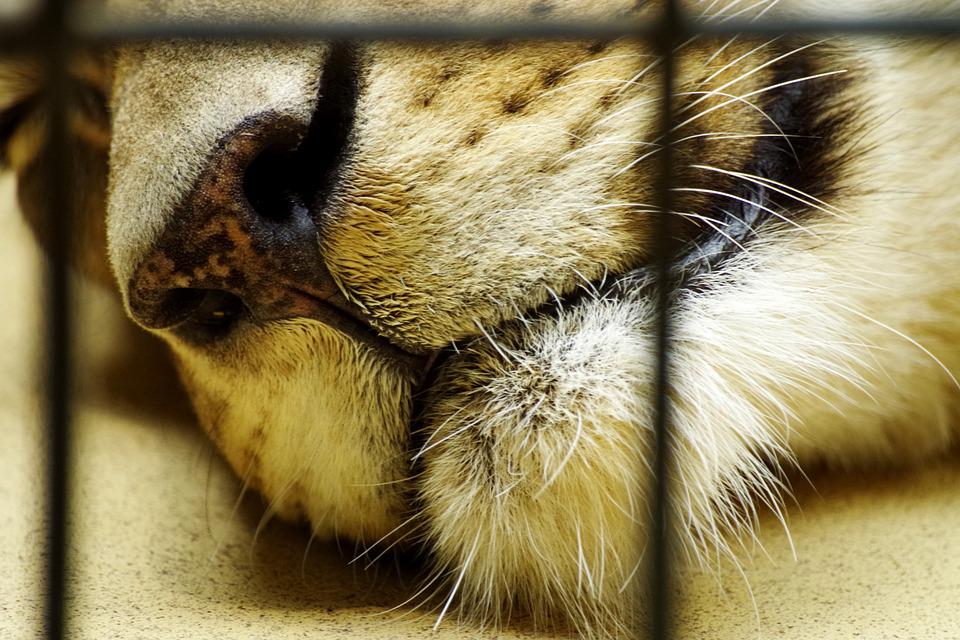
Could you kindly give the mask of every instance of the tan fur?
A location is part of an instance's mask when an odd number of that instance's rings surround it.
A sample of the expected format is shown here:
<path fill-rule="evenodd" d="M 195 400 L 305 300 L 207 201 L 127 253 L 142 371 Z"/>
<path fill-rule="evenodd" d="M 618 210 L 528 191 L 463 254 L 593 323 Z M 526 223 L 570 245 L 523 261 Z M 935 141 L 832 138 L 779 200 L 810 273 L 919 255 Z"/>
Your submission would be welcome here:
<path fill-rule="evenodd" d="M 172 347 L 203 426 L 245 482 L 269 498 L 271 513 L 309 520 L 318 537 L 346 536 L 373 545 L 372 555 L 397 540 L 423 543 L 435 559 L 440 603 L 458 601 L 482 622 L 504 622 L 514 604 L 532 612 L 540 624 L 566 624 L 595 636 L 619 635 L 630 627 L 649 507 L 654 307 L 648 295 L 590 296 L 552 315 L 540 306 L 648 260 L 659 72 L 648 46 L 621 42 L 421 45 L 377 43 L 361 48 L 364 74 L 352 153 L 333 195 L 336 210 L 319 239 L 327 266 L 343 291 L 368 312 L 374 329 L 407 351 L 426 353 L 457 341 L 458 350 L 419 399 L 424 411 L 410 447 L 417 374 L 315 321 L 295 320 L 242 329 L 215 346 L 197 347 L 159 330 Z M 850 75 L 847 93 L 824 97 L 819 109 L 852 113 L 833 150 L 845 168 L 828 200 L 799 199 L 800 223 L 767 220 L 756 238 L 675 302 L 671 404 L 678 454 L 672 473 L 680 555 L 695 565 L 729 549 L 729 535 L 747 535 L 758 503 L 778 511 L 787 467 L 820 464 L 847 466 L 922 459 L 946 450 L 955 441 L 960 333 L 960 195 L 956 154 L 960 83 L 952 82 L 960 47 L 946 42 L 911 43 L 887 40 L 818 44 L 813 73 Z M 102 66 L 112 79 L 108 231 L 111 266 L 124 296 L 131 276 L 204 168 L 219 139 L 246 118 L 272 110 L 306 122 L 314 111 L 327 45 L 164 43 L 122 48 Z M 768 123 L 760 107 L 772 82 L 772 48 L 743 37 L 730 42 L 699 39 L 682 47 L 677 103 L 699 118 L 681 131 L 677 157 L 682 212 L 697 214 L 709 200 L 703 189 L 728 189 Z M 370 3 L 359 7 L 335 2 L 314 8 L 314 17 L 457 16 L 452 4 Z M 878 3 L 794 1 L 752 10 L 819 16 L 879 10 Z M 30 120 L 8 140 L 6 156 L 25 175 L 33 160 L 40 123 Z M 25 71 L 0 74 L 0 112 L 31 92 Z M 593 16 L 627 10 L 632 3 L 557 3 L 555 16 Z M 467 17 L 525 16 L 527 5 L 503 1 L 475 7 Z M 740 3 L 689 3 L 721 20 Z M 203 13 L 194 3 L 168 3 L 168 15 Z M 250 7 L 212 1 L 209 8 L 235 17 Z M 957 10 L 957 2 L 927 2 L 918 11 Z M 283 15 L 290 7 L 272 2 L 256 17 Z M 697 224 L 686 222 L 677 231 L 694 238 Z"/>

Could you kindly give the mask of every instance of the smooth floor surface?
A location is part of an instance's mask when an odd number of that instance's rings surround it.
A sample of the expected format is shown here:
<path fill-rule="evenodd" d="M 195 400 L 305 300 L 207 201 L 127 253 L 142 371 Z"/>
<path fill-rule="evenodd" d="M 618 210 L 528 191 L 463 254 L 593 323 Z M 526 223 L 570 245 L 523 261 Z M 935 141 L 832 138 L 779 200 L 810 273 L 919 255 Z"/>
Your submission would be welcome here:
<path fill-rule="evenodd" d="M 86 640 L 300 638 L 540 638 L 521 621 L 506 631 L 480 631 L 451 616 L 433 632 L 436 614 L 402 604 L 416 592 L 410 577 L 388 564 L 365 571 L 361 563 L 348 564 L 354 550 L 311 544 L 306 529 L 261 520 L 264 504 L 254 495 L 238 501 L 239 484 L 196 427 L 159 348 L 147 341 L 129 358 L 130 332 L 105 293 L 86 291 L 77 318 L 83 340 L 77 353 L 80 403 L 77 409 L 70 617 L 71 637 Z M 760 547 L 751 543 L 741 553 L 742 571 L 723 561 L 714 572 L 684 571 L 677 611 L 677 638 L 720 640 L 766 639 L 960 639 L 960 455 L 921 468 L 851 476 L 815 475 L 812 486 L 797 484 L 797 504 L 789 510 L 790 538 L 776 520 L 766 516 L 759 532 Z M 42 335 L 42 311 L 39 307 L 38 257 L 11 204 L 12 186 L 8 176 L 0 183 L 0 425 L 0 640 L 39 638 L 42 543 L 42 424 L 36 358 Z"/>

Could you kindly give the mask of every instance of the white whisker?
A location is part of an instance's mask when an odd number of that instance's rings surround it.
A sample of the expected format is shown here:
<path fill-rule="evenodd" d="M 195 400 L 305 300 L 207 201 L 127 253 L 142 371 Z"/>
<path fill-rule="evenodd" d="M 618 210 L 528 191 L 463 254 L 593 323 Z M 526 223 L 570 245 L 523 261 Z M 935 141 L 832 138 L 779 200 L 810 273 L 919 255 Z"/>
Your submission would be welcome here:
<path fill-rule="evenodd" d="M 671 190 L 678 192 L 690 192 L 707 194 L 730 198 L 751 206 L 754 206 L 778 218 L 805 233 L 812 236 L 817 237 L 816 233 L 786 216 L 770 208 L 740 196 L 717 190 L 688 187 L 676 187 Z"/>
<path fill-rule="evenodd" d="M 438 629 L 461 585 L 467 570 L 472 562 L 478 546 L 480 535 L 479 530 L 475 537 L 473 545 L 466 559 L 446 601 L 433 627 L 434 632 Z"/>

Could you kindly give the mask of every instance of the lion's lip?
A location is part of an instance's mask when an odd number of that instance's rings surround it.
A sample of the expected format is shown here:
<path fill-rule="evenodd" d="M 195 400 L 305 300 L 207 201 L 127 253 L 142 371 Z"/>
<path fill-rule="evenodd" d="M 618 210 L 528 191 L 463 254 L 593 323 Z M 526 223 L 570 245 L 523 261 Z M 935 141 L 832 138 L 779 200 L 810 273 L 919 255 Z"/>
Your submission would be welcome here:
<path fill-rule="evenodd" d="M 274 317 L 267 314 L 259 315 L 253 319 L 259 323 L 270 323 L 291 319 L 290 309 L 294 308 L 298 312 L 294 315 L 299 319 L 313 320 L 333 329 L 373 352 L 380 357 L 390 361 L 415 374 L 424 371 L 435 356 L 434 352 L 420 353 L 411 352 L 396 345 L 377 331 L 373 326 L 363 309 L 350 301 L 340 291 L 311 291 L 302 287 L 291 287 L 288 291 L 288 302 L 283 312 Z"/>

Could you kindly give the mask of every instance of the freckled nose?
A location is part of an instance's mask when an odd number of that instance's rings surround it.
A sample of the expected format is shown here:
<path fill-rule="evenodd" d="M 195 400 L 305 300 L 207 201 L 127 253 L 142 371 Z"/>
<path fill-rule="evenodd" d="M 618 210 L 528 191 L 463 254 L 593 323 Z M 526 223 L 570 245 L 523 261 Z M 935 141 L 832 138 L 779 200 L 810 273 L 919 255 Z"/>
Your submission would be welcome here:
<path fill-rule="evenodd" d="M 202 175 L 149 254 L 141 261 L 127 287 L 130 313 L 143 327 L 165 329 L 187 324 L 223 329 L 245 313 L 260 321 L 307 316 L 318 302 L 343 301 L 337 287 L 323 263 L 318 226 L 310 212 L 320 194 L 304 171 L 303 145 L 308 127 L 290 117 L 267 113 L 248 120 L 222 139 Z"/>

